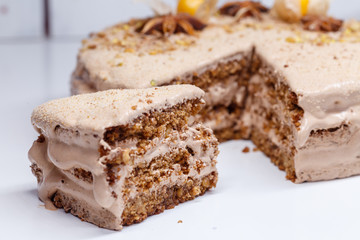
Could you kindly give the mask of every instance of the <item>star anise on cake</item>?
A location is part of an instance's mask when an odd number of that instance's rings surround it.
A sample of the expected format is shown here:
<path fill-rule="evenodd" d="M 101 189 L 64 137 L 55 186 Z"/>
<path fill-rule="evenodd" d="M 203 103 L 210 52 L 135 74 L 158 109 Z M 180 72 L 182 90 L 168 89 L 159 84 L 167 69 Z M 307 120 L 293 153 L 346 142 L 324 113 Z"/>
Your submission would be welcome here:
<path fill-rule="evenodd" d="M 331 32 L 335 32 L 339 31 L 342 26 L 343 22 L 342 20 L 341 20 L 326 16 L 307 15 L 302 18 L 301 21 L 305 30 L 314 31 Z"/>
<path fill-rule="evenodd" d="M 261 14 L 262 13 L 267 12 L 270 10 L 261 4 L 262 3 L 251 1 L 237 1 L 235 2 L 230 2 L 223 5 L 219 10 L 220 14 L 225 15 L 227 15 L 237 17 L 240 19 L 247 17 L 254 17 L 260 20 L 262 19 Z"/>
<path fill-rule="evenodd" d="M 198 19 L 188 14 L 181 13 L 174 15 L 171 14 L 147 19 L 140 23 L 140 26 L 135 31 L 148 35 L 155 34 L 153 35 L 160 34 L 166 36 L 178 33 L 183 33 L 191 35 L 195 35 L 196 31 L 200 31 L 204 29 L 207 25 Z"/>

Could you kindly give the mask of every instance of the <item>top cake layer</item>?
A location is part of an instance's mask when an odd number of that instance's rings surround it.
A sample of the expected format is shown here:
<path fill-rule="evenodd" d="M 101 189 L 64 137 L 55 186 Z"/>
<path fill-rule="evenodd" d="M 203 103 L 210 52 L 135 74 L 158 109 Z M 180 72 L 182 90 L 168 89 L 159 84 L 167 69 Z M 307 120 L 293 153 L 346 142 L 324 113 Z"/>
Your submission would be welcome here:
<path fill-rule="evenodd" d="M 103 133 L 105 129 L 110 127 L 127 124 L 144 113 L 149 111 L 173 106 L 191 99 L 201 99 L 205 93 L 200 89 L 191 85 L 175 85 L 171 86 L 136 90 L 135 89 L 125 90 L 112 90 L 74 96 L 62 99 L 54 100 L 39 106 L 33 112 L 31 119 L 34 126 L 41 129 L 43 133 L 51 136 L 57 125 L 70 130 L 83 130 L 94 133 Z"/>

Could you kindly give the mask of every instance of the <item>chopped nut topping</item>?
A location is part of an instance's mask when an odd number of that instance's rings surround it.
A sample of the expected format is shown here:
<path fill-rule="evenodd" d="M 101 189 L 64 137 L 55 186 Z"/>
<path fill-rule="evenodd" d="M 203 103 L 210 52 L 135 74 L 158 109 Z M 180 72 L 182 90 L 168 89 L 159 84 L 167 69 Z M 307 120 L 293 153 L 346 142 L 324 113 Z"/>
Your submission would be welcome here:
<path fill-rule="evenodd" d="M 326 16 L 307 15 L 302 18 L 301 21 L 305 30 L 313 31 L 334 32 L 339 31 L 342 26 L 343 22 L 342 20 L 341 20 Z"/>
<path fill-rule="evenodd" d="M 156 81 L 155 80 L 151 80 L 150 82 L 151 86 L 156 86 Z"/>
<path fill-rule="evenodd" d="M 133 53 L 136 51 L 132 48 L 126 48 L 124 51 L 124 52 L 129 53 Z"/>
<path fill-rule="evenodd" d="M 295 36 L 297 37 L 287 37 L 285 40 L 286 42 L 291 43 L 302 43 L 305 41 L 299 36 Z"/>
<path fill-rule="evenodd" d="M 136 31 L 147 35 L 154 34 L 170 35 L 178 33 L 183 33 L 191 35 L 195 35 L 195 31 L 199 31 L 204 29 L 207 25 L 203 23 L 199 20 L 197 18 L 193 17 L 188 14 L 182 14 L 161 16 L 148 19 L 142 22 L 136 30 Z"/>
<path fill-rule="evenodd" d="M 239 1 L 235 2 L 231 2 L 227 3 L 220 8 L 219 10 L 220 14 L 225 15 L 233 16 L 238 18 L 238 20 L 239 20 L 246 17 L 254 17 L 260 20 L 262 19 L 261 17 L 261 13 L 266 12 L 268 12 L 268 8 L 267 8 L 260 3 L 259 2 L 247 1 Z"/>

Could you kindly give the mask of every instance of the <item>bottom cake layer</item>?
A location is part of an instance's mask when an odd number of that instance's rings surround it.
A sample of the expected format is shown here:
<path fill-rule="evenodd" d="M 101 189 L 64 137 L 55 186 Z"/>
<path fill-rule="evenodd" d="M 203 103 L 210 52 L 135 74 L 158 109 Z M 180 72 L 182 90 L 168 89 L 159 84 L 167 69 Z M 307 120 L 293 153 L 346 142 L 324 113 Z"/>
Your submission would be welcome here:
<path fill-rule="evenodd" d="M 213 172 L 199 179 L 193 180 L 189 178 L 180 185 L 170 186 L 163 186 L 156 191 L 143 192 L 128 200 L 124 210 L 120 219 L 108 210 L 100 207 L 95 207 L 87 204 L 86 200 L 81 199 L 69 193 L 66 193 L 60 190 L 55 193 L 52 199 L 53 204 L 58 208 L 62 208 L 66 211 L 78 217 L 83 220 L 97 225 L 100 227 L 116 230 L 122 229 L 122 226 L 130 225 L 134 223 L 138 223 L 144 220 L 149 216 L 163 212 L 164 210 L 173 208 L 180 203 L 193 199 L 197 196 L 202 195 L 211 188 L 216 186 L 217 180 L 217 172 Z"/>

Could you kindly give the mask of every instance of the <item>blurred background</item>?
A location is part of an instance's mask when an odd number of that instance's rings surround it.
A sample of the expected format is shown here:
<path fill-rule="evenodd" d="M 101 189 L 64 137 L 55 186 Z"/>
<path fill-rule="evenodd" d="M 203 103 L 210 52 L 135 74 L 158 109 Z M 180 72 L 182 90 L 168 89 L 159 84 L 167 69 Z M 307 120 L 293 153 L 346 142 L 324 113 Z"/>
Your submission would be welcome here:
<path fill-rule="evenodd" d="M 2 84 L 1 97 L 7 99 L 14 98 L 14 91 L 22 93 L 22 98 L 29 99 L 36 97 L 40 98 L 39 102 L 54 98 L 69 96 L 69 80 L 76 63 L 76 57 L 80 44 L 81 39 L 85 38 L 91 32 L 96 32 L 107 26 L 136 17 L 143 17 L 153 15 L 150 7 L 142 2 L 147 0 L 0 0 L 0 80 Z M 336 17 L 344 19 L 355 18 L 360 19 L 360 0 L 332 0 L 330 14 Z M 178 0 L 163 0 L 175 8 Z M 274 0 L 261 0 L 262 3 L 268 6 L 272 6 Z M 227 0 L 219 0 L 219 5 L 224 4 Z"/>
<path fill-rule="evenodd" d="M 0 0 L 0 40 L 12 40 L 28 38 L 35 39 L 40 39 L 47 35 L 54 38 L 77 38 L 84 37 L 90 32 L 99 30 L 105 27 L 120 21 L 125 21 L 133 17 L 142 17 L 152 15 L 150 8 L 139 0 Z M 360 0 L 333 0 L 331 5 L 330 14 L 339 18 L 359 18 L 360 14 Z M 175 7 L 177 0 L 165 0 L 163 1 Z M 261 0 L 266 5 L 271 6 L 274 0 Z M 225 0 L 220 0 L 219 5 L 227 1 Z"/>

